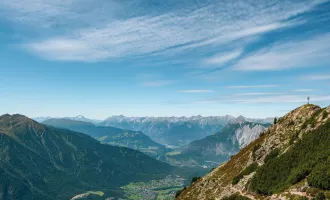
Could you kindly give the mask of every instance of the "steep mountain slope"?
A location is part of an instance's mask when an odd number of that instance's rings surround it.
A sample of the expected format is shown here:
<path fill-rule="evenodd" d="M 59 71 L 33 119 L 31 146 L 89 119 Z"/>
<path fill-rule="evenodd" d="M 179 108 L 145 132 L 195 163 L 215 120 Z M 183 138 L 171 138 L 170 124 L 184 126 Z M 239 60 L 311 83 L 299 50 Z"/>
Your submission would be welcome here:
<path fill-rule="evenodd" d="M 110 126 L 125 129 L 133 130 L 138 131 L 142 131 L 152 139 L 157 142 L 166 145 L 179 146 L 183 146 L 188 144 L 192 141 L 196 140 L 201 139 L 211 134 L 220 130 L 230 121 L 235 117 L 228 116 L 216 117 L 204 117 L 200 116 L 186 117 L 134 117 L 116 116 L 110 117 L 101 123 L 99 124 L 105 126 Z"/>
<path fill-rule="evenodd" d="M 151 158 L 140 152 L 126 148 L 100 144 L 98 141 L 87 135 L 63 129 L 59 129 L 52 127 L 40 124 L 22 115 L 2 115 L 0 121 L 0 199 L 12 200 L 17 199 L 69 199 L 78 194 L 84 193 L 91 190 L 105 192 L 104 197 L 118 196 L 119 187 L 127 184 L 133 181 L 149 180 L 163 177 L 167 174 L 171 173 L 172 167 L 166 164 Z"/>
<path fill-rule="evenodd" d="M 193 166 L 201 166 L 212 167 L 216 166 L 220 163 L 225 161 L 229 159 L 231 155 L 235 154 L 242 148 L 258 137 L 260 133 L 264 131 L 271 124 L 261 124 L 249 122 L 245 121 L 245 118 L 239 117 L 231 122 L 227 125 L 220 131 L 213 135 L 208 136 L 200 140 L 195 141 L 184 147 L 180 154 L 169 156 L 170 159 L 174 159 L 181 162 L 182 165 Z"/>
<path fill-rule="evenodd" d="M 326 191 L 330 189 L 330 165 L 329 161 L 330 155 L 330 107 L 323 109 L 314 105 L 305 105 L 292 111 L 280 119 L 279 122 L 271 127 L 266 131 L 256 140 L 241 150 L 240 152 L 227 162 L 221 165 L 204 177 L 194 183 L 186 189 L 181 192 L 177 199 L 196 199 L 200 200 L 207 199 L 222 199 L 229 196 L 233 199 L 245 198 L 254 199 L 310 199 L 316 195 L 322 200 L 321 196 L 330 196 L 330 194 Z"/>
<path fill-rule="evenodd" d="M 109 144 L 117 146 L 122 146 L 138 150 L 144 153 L 155 158 L 163 160 L 166 152 L 168 151 L 166 147 L 153 141 L 147 136 L 141 132 L 137 131 L 133 131 L 110 127 L 97 126 L 91 123 L 86 122 L 82 121 L 78 121 L 67 119 L 61 118 L 63 119 L 50 119 L 43 122 L 43 124 L 50 125 L 55 127 L 68 129 L 70 130 L 87 134 L 97 139 L 103 143 Z"/>

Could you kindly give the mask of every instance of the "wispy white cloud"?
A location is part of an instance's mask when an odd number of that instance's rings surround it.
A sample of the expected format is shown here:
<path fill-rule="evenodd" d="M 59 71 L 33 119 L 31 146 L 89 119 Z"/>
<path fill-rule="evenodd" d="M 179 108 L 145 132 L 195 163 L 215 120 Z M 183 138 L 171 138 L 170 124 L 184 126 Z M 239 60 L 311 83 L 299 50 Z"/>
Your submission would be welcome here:
<path fill-rule="evenodd" d="M 192 45 L 188 45 L 187 47 L 198 47 L 213 44 L 222 44 L 231 42 L 242 38 L 246 38 L 262 34 L 273 31 L 279 29 L 288 27 L 303 23 L 302 21 L 293 21 L 291 22 L 279 22 L 263 25 L 256 25 L 254 24 L 249 27 L 246 27 L 245 29 L 233 31 L 232 33 L 227 35 L 223 35 L 209 39 L 206 40 Z"/>
<path fill-rule="evenodd" d="M 233 67 L 233 69 L 238 70 L 280 70 L 298 67 L 311 67 L 321 65 L 330 64 L 330 60 L 328 59 L 330 56 L 330 46 L 328 45 L 330 42 L 330 34 L 322 34 L 306 40 L 298 40 L 281 43 L 274 44 L 273 46 L 262 49 L 252 53 L 239 61 Z"/>
<path fill-rule="evenodd" d="M 284 93 L 236 93 L 238 94 L 234 94 L 234 96 L 259 96 L 274 95 L 281 95 Z"/>
<path fill-rule="evenodd" d="M 192 103 L 199 104 L 208 104 L 219 103 L 220 101 L 211 100 L 209 101 L 198 101 Z"/>
<path fill-rule="evenodd" d="M 210 5 L 194 10 L 190 7 L 184 7 L 179 9 L 163 12 L 150 13 L 147 7 L 137 8 L 124 2 L 118 3 L 111 1 L 101 1 L 96 2 L 89 0 L 56 0 L 52 1 L 42 0 L 6 0 L 0 2 L 5 17 L 33 26 L 37 23 L 39 27 L 51 27 L 47 35 L 40 38 L 32 38 L 24 47 L 41 56 L 48 59 L 65 60 L 94 61 L 122 57 L 147 55 L 159 52 L 168 53 L 174 51 L 178 53 L 208 45 L 218 45 L 241 39 L 292 26 L 304 22 L 295 20 L 290 21 L 293 17 L 310 10 L 322 1 L 306 1 L 293 2 L 288 0 L 275 2 L 260 1 L 256 7 L 245 1 L 235 1 L 215 2 Z M 223 58 L 214 59 L 213 62 L 225 62 L 236 55 L 228 55 Z M 54 35 L 48 36 L 53 29 Z M 67 42 L 71 45 L 62 45 Z M 136 13 L 135 16 L 128 13 Z"/>
<path fill-rule="evenodd" d="M 236 86 L 226 86 L 226 88 L 239 88 L 237 89 L 242 88 L 270 88 L 279 87 L 279 85 L 238 85 Z"/>
<path fill-rule="evenodd" d="M 151 80 L 153 81 L 148 81 L 142 82 L 142 85 L 146 87 L 159 87 L 168 85 L 173 83 L 175 81 L 169 80 Z"/>
<path fill-rule="evenodd" d="M 293 22 L 287 22 L 289 23 L 281 22 L 264 25 L 260 25 L 253 23 L 249 25 L 251 26 L 245 26 L 240 29 L 226 30 L 224 30 L 226 34 L 222 33 L 223 34 L 219 33 L 218 36 L 211 37 L 200 41 L 194 42 L 191 44 L 184 45 L 170 50 L 175 53 L 179 53 L 183 51 L 187 51 L 193 49 L 200 48 L 204 46 L 229 44 L 235 41 L 242 40 L 244 41 L 239 41 L 242 47 L 250 42 L 254 42 L 258 37 L 260 35 L 276 30 L 283 28 L 286 28 L 299 24 L 303 23 L 299 21 L 295 21 Z M 168 54 L 168 50 L 159 54 L 161 55 Z"/>
<path fill-rule="evenodd" d="M 278 95 L 274 96 L 270 96 L 255 98 L 239 99 L 235 99 L 229 100 L 229 101 L 237 103 L 302 103 L 307 102 L 307 96 L 301 95 Z M 310 96 L 311 100 L 311 102 L 321 102 L 330 100 L 330 96 L 324 95 L 320 96 Z"/>
<path fill-rule="evenodd" d="M 187 93 L 212 93 L 216 91 L 213 90 L 181 90 L 176 92 Z"/>
<path fill-rule="evenodd" d="M 32 26 L 36 26 L 39 28 L 65 28 L 69 29 L 94 25 L 95 26 L 100 24 L 100 22 L 112 19 L 112 17 L 119 12 L 124 12 L 122 5 L 112 0 L 105 1 L 99 0 L 96 2 L 93 0 L 51 0 L 53 1 L 45 0 L 2 0 L 0 3 L 0 15 L 13 21 L 16 22 Z"/>
<path fill-rule="evenodd" d="M 235 96 L 229 97 L 222 97 L 217 99 L 200 101 L 193 102 L 193 103 L 202 104 L 224 103 L 247 104 L 251 104 L 268 103 L 277 103 L 281 104 L 286 103 L 306 103 L 307 101 L 307 96 L 303 95 L 288 95 L 284 94 L 286 95 L 276 95 L 258 96 L 239 98 L 235 98 Z M 330 100 L 330 96 L 328 95 L 311 95 L 310 97 L 310 101 L 313 102 L 318 103 L 328 101 Z"/>
<path fill-rule="evenodd" d="M 145 73 L 141 72 L 141 73 L 136 74 L 136 81 L 137 85 L 145 87 L 158 87 L 165 86 L 176 83 L 177 82 L 176 80 L 168 79 L 164 78 L 161 74 L 155 73 Z"/>
<path fill-rule="evenodd" d="M 230 61 L 239 57 L 243 52 L 244 51 L 240 49 L 230 52 L 225 52 L 206 59 L 203 61 L 207 64 L 218 65 L 220 65 L 224 64 Z"/>
<path fill-rule="evenodd" d="M 314 89 L 296 89 L 291 91 L 295 92 L 312 92 L 317 90 Z"/>
<path fill-rule="evenodd" d="M 74 61 L 95 61 L 105 59 L 110 55 L 106 51 L 102 51 L 96 50 L 91 47 L 86 43 L 82 41 L 71 39 L 63 39 L 57 38 L 54 39 L 43 41 L 39 43 L 29 43 L 24 45 L 24 47 L 32 51 L 40 54 L 44 57 L 51 60 Z"/>
<path fill-rule="evenodd" d="M 325 75 L 319 74 L 317 75 L 309 75 L 301 77 L 302 80 L 330 80 L 330 75 Z"/>

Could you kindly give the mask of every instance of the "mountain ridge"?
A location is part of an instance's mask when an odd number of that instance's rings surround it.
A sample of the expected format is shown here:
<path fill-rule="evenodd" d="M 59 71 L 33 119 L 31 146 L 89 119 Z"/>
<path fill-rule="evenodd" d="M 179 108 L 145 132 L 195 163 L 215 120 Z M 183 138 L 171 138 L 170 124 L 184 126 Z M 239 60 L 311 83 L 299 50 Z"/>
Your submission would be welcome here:
<path fill-rule="evenodd" d="M 311 176 L 316 176 L 318 168 L 313 166 L 327 166 L 322 164 L 326 159 L 319 162 L 310 163 L 307 172 L 299 171 L 294 173 L 294 177 L 290 177 L 290 171 L 286 171 L 288 168 L 294 170 L 302 170 L 299 165 L 290 165 L 289 161 L 296 159 L 293 153 L 299 154 L 297 156 L 316 155 L 322 156 L 321 158 L 330 157 L 330 149 L 326 147 L 330 142 L 330 107 L 324 108 L 323 109 L 318 106 L 308 104 L 295 109 L 279 119 L 278 123 L 272 126 L 266 131 L 256 140 L 248 145 L 235 155 L 228 161 L 219 166 L 204 177 L 194 183 L 186 189 L 181 191 L 177 199 L 181 200 L 186 199 L 196 199 L 200 200 L 209 199 L 223 199 L 232 195 L 232 199 L 238 198 L 259 199 L 269 198 L 270 199 L 280 199 L 301 198 L 306 197 L 309 199 L 316 195 L 314 191 L 322 192 L 323 190 L 314 187 L 319 183 L 313 181 L 328 177 L 330 181 L 330 174 L 325 174 L 316 179 L 312 179 Z M 310 152 L 299 155 L 300 152 L 305 152 L 304 146 L 310 145 Z M 306 164 L 318 156 L 312 156 L 309 160 L 305 160 Z M 279 189 L 276 184 L 283 184 Z M 316 149 L 320 147 L 324 147 L 321 151 Z M 272 174 L 277 168 L 281 170 Z M 265 191 L 272 191 L 266 195 Z M 310 143 L 312 141 L 316 142 L 317 144 Z M 297 161 L 292 161 L 292 163 L 297 163 Z M 266 182 L 269 176 L 270 180 Z M 292 167 L 282 166 L 288 165 Z M 326 187 L 330 188 L 330 184 Z"/>

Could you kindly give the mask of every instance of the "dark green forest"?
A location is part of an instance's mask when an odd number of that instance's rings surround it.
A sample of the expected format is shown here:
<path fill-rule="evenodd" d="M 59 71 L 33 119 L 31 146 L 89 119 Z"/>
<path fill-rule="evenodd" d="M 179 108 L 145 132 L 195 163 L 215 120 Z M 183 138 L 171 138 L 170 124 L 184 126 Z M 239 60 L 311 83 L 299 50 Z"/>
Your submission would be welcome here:
<path fill-rule="evenodd" d="M 283 155 L 277 156 L 278 152 L 274 152 L 267 158 L 267 162 L 257 170 L 257 171 L 251 182 L 251 186 L 252 190 L 260 194 L 266 195 L 270 195 L 274 193 L 280 192 L 297 183 L 307 178 L 308 184 L 313 187 L 325 190 L 330 190 L 330 120 L 325 124 L 308 134 L 304 135 L 302 139 L 298 139 L 297 143 Z"/>

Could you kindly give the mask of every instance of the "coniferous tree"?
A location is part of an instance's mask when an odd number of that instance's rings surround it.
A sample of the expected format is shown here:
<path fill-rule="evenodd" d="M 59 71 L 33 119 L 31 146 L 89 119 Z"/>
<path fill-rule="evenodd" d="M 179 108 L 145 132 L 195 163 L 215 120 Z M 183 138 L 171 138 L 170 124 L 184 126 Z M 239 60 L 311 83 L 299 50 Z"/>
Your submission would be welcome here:
<path fill-rule="evenodd" d="M 324 193 L 321 192 L 319 193 L 315 196 L 316 197 L 312 199 L 314 200 L 326 200 L 326 198 L 324 194 Z"/>

